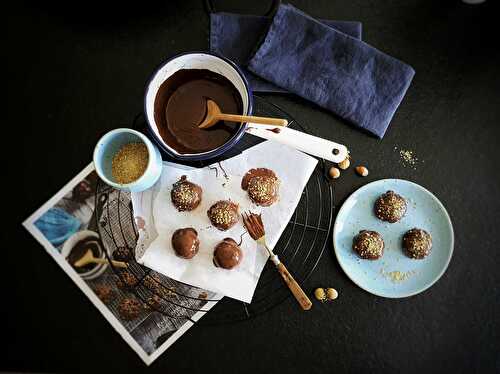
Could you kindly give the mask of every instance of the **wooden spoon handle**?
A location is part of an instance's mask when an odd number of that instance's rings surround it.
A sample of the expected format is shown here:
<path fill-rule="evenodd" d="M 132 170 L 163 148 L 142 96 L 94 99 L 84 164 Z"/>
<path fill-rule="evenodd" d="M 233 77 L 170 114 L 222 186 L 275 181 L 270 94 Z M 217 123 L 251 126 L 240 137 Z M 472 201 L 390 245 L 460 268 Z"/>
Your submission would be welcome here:
<path fill-rule="evenodd" d="M 308 297 L 285 267 L 283 263 L 280 262 L 277 266 L 277 268 L 282 277 L 294 296 L 302 308 L 304 310 L 308 310 L 312 307 L 312 303 Z"/>
<path fill-rule="evenodd" d="M 287 126 L 288 122 L 286 119 L 272 118 L 267 117 L 249 116 L 242 115 L 224 114 L 222 113 L 217 115 L 217 119 L 236 122 L 251 122 L 255 123 L 272 125 L 277 126 Z"/>
<path fill-rule="evenodd" d="M 125 262 L 119 261 L 111 260 L 112 264 L 117 267 L 123 268 L 127 268 L 128 266 Z M 108 259 L 94 258 L 93 262 L 98 263 L 108 263 Z"/>

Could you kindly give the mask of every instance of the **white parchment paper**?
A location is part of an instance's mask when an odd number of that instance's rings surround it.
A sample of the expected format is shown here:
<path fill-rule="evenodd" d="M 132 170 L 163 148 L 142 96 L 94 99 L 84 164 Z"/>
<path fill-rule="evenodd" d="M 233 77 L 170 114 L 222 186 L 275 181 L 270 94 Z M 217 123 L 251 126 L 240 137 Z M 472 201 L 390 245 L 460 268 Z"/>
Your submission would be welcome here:
<path fill-rule="evenodd" d="M 270 247 L 274 247 L 294 212 L 305 186 L 317 163 L 317 160 L 296 150 L 274 142 L 267 141 L 249 149 L 237 156 L 220 163 L 226 174 L 217 164 L 201 169 L 194 169 L 171 163 L 164 163 L 161 177 L 154 187 L 144 192 L 131 194 L 135 218 L 139 231 L 139 238 L 136 250 L 136 256 L 138 262 L 176 280 L 246 302 L 251 302 L 259 277 L 268 258 L 267 252 L 256 244 L 245 232 L 242 220 L 228 231 L 220 231 L 211 225 L 207 215 L 207 209 L 216 201 L 225 199 L 234 201 L 240 205 L 240 212 L 246 211 L 261 212 L 266 230 L 266 238 Z M 275 172 L 281 181 L 279 201 L 269 207 L 259 208 L 251 202 L 246 192 L 241 189 L 241 179 L 250 168 L 267 167 Z M 189 180 L 200 185 L 204 191 L 201 204 L 193 212 L 178 212 L 171 202 L 170 193 L 172 186 L 182 175 L 186 175 Z M 215 245 L 225 238 L 230 237 L 239 242 L 242 235 L 243 261 L 237 268 L 230 270 L 218 268 L 213 265 L 213 252 Z M 194 258 L 188 260 L 177 257 L 171 247 L 171 238 L 174 230 L 186 227 L 194 227 L 198 232 L 200 243 L 200 250 Z"/>

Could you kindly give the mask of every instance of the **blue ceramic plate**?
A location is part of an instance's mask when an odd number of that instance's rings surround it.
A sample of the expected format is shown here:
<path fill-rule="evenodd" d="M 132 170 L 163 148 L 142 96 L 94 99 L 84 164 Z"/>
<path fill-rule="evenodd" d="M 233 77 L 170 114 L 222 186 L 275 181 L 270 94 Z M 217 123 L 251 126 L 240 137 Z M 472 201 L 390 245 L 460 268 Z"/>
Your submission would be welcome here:
<path fill-rule="evenodd" d="M 444 273 L 451 259 L 454 243 L 453 227 L 447 211 L 438 199 L 426 189 L 414 183 L 404 180 L 386 179 L 370 183 L 357 190 L 345 201 L 338 214 L 334 226 L 333 237 L 335 253 L 340 265 L 349 278 L 362 289 L 379 296 L 393 298 L 407 297 L 420 293 L 434 284 Z M 380 220 L 374 215 L 373 208 L 375 200 L 387 190 L 392 190 L 401 195 L 407 200 L 407 212 L 399 222 L 391 224 Z M 352 249 L 352 238 L 362 229 L 373 230 L 381 234 L 385 243 L 384 255 L 378 260 L 361 260 Z M 423 260 L 410 259 L 402 251 L 402 237 L 405 232 L 414 227 L 423 229 L 431 234 L 433 242 L 431 253 Z"/>

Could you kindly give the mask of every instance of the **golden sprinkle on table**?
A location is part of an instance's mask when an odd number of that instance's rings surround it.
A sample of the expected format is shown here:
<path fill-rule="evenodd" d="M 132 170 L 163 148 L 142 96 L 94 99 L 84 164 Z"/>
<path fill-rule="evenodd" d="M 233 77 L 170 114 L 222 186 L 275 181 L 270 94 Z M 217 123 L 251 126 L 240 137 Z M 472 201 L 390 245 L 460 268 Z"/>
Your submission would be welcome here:
<path fill-rule="evenodd" d="M 409 167 L 415 170 L 416 170 L 416 166 L 418 162 L 418 159 L 415 154 L 414 151 L 410 150 L 402 149 L 398 149 L 398 147 L 394 147 L 394 150 L 397 151 L 399 150 L 399 154 L 401 162 L 402 163 L 404 167 Z"/>
<path fill-rule="evenodd" d="M 112 162 L 112 175 L 116 182 L 122 184 L 128 184 L 140 178 L 144 173 L 147 167 L 149 159 L 148 149 L 144 143 L 128 143 L 121 147 L 118 152 L 114 156 Z"/>

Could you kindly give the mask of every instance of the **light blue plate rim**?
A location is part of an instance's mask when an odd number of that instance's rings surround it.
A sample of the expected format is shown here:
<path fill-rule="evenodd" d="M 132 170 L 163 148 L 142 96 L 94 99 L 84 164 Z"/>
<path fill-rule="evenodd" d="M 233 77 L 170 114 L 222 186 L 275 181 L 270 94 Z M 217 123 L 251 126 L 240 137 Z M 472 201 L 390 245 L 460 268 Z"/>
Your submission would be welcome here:
<path fill-rule="evenodd" d="M 369 183 L 368 183 L 354 191 L 344 202 L 338 212 L 334 225 L 332 238 L 335 255 L 340 266 L 349 279 L 360 288 L 374 295 L 387 298 L 404 298 L 416 295 L 428 289 L 440 279 L 447 269 L 451 260 L 454 250 L 454 231 L 451 219 L 446 209 L 439 199 L 431 192 L 417 183 L 403 179 L 391 178 L 377 180 Z M 451 249 L 440 273 L 428 282 L 422 287 L 413 292 L 396 295 L 377 292 L 365 287 L 356 281 L 351 275 L 348 269 L 343 264 L 340 258 L 339 252 L 335 246 L 335 238 L 338 231 L 339 224 L 338 219 L 342 214 L 348 204 L 349 201 L 354 198 L 365 190 L 375 185 L 386 183 L 387 182 L 400 182 L 407 183 L 427 194 L 430 198 L 434 200 L 443 212 L 451 232 Z"/>

